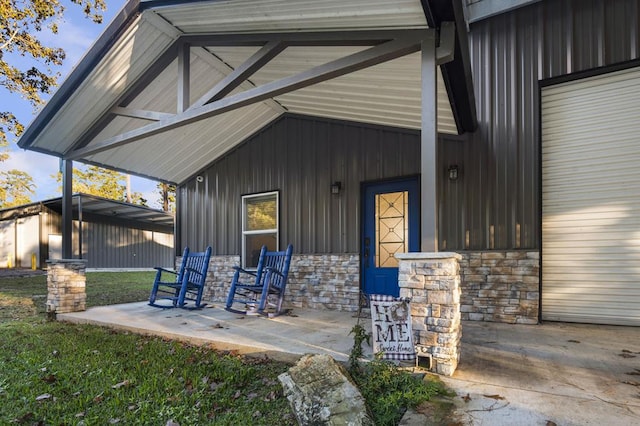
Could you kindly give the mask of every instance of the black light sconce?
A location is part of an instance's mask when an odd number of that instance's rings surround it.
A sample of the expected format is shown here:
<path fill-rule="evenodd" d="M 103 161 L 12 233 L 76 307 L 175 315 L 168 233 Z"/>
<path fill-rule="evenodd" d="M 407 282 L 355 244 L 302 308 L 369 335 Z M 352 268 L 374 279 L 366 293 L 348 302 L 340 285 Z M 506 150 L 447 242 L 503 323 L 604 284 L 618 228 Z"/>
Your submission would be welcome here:
<path fill-rule="evenodd" d="M 331 194 L 339 194 L 341 190 L 342 186 L 341 182 L 339 181 L 335 181 L 337 182 L 332 183 L 330 188 L 331 190 Z"/>
<path fill-rule="evenodd" d="M 448 176 L 450 181 L 454 181 L 458 180 L 459 174 L 459 167 L 456 165 L 450 165 L 448 169 Z"/>

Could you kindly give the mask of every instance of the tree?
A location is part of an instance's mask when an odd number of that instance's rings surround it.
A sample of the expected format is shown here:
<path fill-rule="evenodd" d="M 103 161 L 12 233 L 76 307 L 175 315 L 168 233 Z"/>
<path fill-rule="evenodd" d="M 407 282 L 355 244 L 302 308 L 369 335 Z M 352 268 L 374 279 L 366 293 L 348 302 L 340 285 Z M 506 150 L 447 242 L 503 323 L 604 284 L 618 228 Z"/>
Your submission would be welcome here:
<path fill-rule="evenodd" d="M 75 193 L 79 192 L 87 194 L 94 195 L 116 200 L 125 200 L 126 188 L 124 182 L 125 176 L 117 171 L 101 168 L 97 166 L 89 166 L 84 170 L 77 168 L 73 168 L 73 177 L 72 192 Z"/>
<path fill-rule="evenodd" d="M 135 204 L 146 207 L 148 207 L 148 200 L 144 198 L 142 194 L 138 192 L 134 192 L 131 194 L 131 198 L 130 203 Z"/>
<path fill-rule="evenodd" d="M 34 110 L 43 103 L 42 96 L 49 93 L 56 84 L 59 73 L 54 72 L 53 68 L 61 65 L 65 57 L 64 49 L 44 45 L 38 36 L 44 31 L 58 34 L 57 20 L 63 17 L 65 7 L 57 0 L 0 0 L 0 86 L 8 91 L 19 95 L 31 104 Z M 31 195 L 35 195 L 35 185 L 32 178 L 27 173 L 17 170 L 10 170 L 0 174 L 0 205 L 6 206 L 22 204 L 31 200 Z M 11 111 L 0 111 L 0 162 L 6 161 L 10 157 L 7 151 L 9 144 L 8 135 L 20 136 L 24 130 L 24 126 Z M 98 24 L 102 21 L 101 11 L 106 10 L 105 0 L 67 0 L 83 7 L 84 14 Z"/>
<path fill-rule="evenodd" d="M 52 67 L 60 66 L 65 57 L 64 49 L 44 45 L 38 37 L 45 29 L 57 35 L 58 29 L 56 20 L 62 18 L 65 9 L 59 0 L 0 0 L 0 85 L 10 92 L 19 94 L 35 108 L 43 103 L 42 95 L 50 93 L 51 88 L 56 85 L 59 74 L 54 72 Z M 20 136 L 24 128 L 13 113 L 0 110 L 0 148 L 6 147 L 8 143 L 7 133 Z M 97 23 L 102 21 L 102 13 L 106 8 L 105 0 L 68 0 L 74 3 L 80 5 L 87 16 Z M 15 64 L 18 57 L 32 58 L 35 65 L 22 68 Z"/>
<path fill-rule="evenodd" d="M 160 197 L 159 201 L 162 207 L 162 210 L 166 212 L 175 211 L 176 193 L 176 186 L 161 182 L 158 182 L 157 186 L 159 193 Z"/>
<path fill-rule="evenodd" d="M 0 172 L 0 207 L 5 208 L 26 204 L 32 201 L 31 198 L 35 193 L 35 185 L 32 178 L 27 173 L 14 169 L 4 172 Z"/>
<path fill-rule="evenodd" d="M 98 196 L 119 201 L 126 201 L 127 196 L 126 175 L 116 171 L 91 165 L 84 168 L 73 168 L 72 193 L 81 193 Z M 138 192 L 131 193 L 131 202 L 138 205 L 147 206 L 147 200 Z M 58 183 L 62 183 L 62 174 L 58 173 L 55 177 Z"/>

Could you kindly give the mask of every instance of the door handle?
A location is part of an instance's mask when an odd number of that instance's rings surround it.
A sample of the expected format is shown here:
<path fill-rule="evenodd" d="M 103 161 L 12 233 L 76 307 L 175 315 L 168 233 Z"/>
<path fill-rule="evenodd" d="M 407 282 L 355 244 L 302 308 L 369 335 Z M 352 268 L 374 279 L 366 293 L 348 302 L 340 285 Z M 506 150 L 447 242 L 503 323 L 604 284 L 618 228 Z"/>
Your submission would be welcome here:
<path fill-rule="evenodd" d="M 370 252 L 369 248 L 371 242 L 370 237 L 365 237 L 364 240 L 364 254 L 363 252 L 365 268 L 368 268 L 370 265 L 369 260 L 370 256 Z"/>

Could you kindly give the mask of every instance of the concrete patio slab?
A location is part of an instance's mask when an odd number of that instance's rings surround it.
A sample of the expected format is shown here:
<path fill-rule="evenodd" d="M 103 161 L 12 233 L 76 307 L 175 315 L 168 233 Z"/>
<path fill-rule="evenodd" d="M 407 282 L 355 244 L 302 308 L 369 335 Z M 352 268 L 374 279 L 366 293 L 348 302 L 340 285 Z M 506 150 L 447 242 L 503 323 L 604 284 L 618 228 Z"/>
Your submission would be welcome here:
<path fill-rule="evenodd" d="M 220 350 L 234 350 L 241 353 L 257 355 L 266 354 L 274 358 L 292 361 L 307 353 L 327 354 L 340 361 L 347 361 L 353 344 L 353 337 L 348 334 L 358 319 L 353 312 L 305 310 L 292 315 L 283 315 L 273 318 L 237 314 L 228 312 L 216 305 L 209 305 L 201 310 L 163 309 L 149 306 L 146 302 L 133 303 L 90 308 L 83 312 L 60 314 L 56 317 L 62 321 L 102 325 L 143 334 L 155 335 L 200 344 L 207 343 Z M 370 332 L 371 320 L 363 317 L 359 322 Z M 372 356 L 371 348 L 364 347 L 365 355 Z"/>
<path fill-rule="evenodd" d="M 554 323 L 532 326 L 474 322 L 463 322 L 462 359 L 454 376 L 441 379 L 458 394 L 454 399 L 456 406 L 454 424 L 475 425 L 540 425 L 544 426 L 599 425 L 640 425 L 640 328 Z M 57 315 L 60 320 L 81 323 L 92 323 L 140 333 L 209 344 L 216 348 L 261 356 L 265 354 L 277 359 L 295 361 L 304 353 L 326 353 L 341 361 L 346 361 L 354 341 L 349 332 L 358 319 L 350 312 L 295 310 L 295 316 L 282 316 L 272 319 L 234 314 L 215 306 L 196 311 L 176 309 L 162 310 L 141 302 L 137 303 L 92 308 L 84 312 Z M 361 318 L 360 323 L 370 331 L 370 318 Z M 371 358 L 371 348 L 365 345 L 365 354 Z M 417 424 L 429 424 L 419 420 Z"/>
<path fill-rule="evenodd" d="M 560 323 L 546 323 L 542 325 L 519 325 L 473 322 L 464 322 L 461 361 L 453 377 L 442 380 L 458 394 L 456 400 L 457 412 L 462 423 L 470 425 L 556 425 L 560 426 L 581 425 L 640 425 L 640 328 Z"/>

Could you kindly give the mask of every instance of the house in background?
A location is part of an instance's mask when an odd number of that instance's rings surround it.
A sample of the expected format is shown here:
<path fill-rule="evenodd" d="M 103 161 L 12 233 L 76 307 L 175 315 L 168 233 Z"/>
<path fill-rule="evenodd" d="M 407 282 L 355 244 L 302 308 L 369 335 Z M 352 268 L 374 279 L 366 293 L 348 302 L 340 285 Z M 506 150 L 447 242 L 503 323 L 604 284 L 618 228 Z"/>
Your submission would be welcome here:
<path fill-rule="evenodd" d="M 173 267 L 174 261 L 173 235 L 174 219 L 172 214 L 136 205 L 85 194 L 75 194 L 72 199 L 73 209 L 73 258 L 86 259 L 88 268 L 101 269 L 124 269 L 151 268 L 155 266 Z M 61 259 L 62 239 L 61 231 L 62 213 L 62 198 L 56 198 L 21 206 L 0 210 L 0 267 L 31 268 L 34 261 L 36 268 L 45 268 L 47 259 Z"/>
<path fill-rule="evenodd" d="M 20 147 L 100 165 L 177 184 L 176 248 L 214 246 L 208 297 L 219 300 L 226 296 L 232 264 L 252 265 L 255 250 L 265 243 L 274 249 L 292 242 L 295 251 L 287 300 L 292 306 L 356 310 L 362 293 L 398 294 L 396 252 L 456 251 L 462 255 L 462 314 L 464 319 L 524 323 L 552 320 L 613 324 L 640 325 L 640 171 L 637 167 L 640 105 L 640 0 L 526 0 L 270 1 L 131 1 L 97 42 L 22 137 Z"/>

